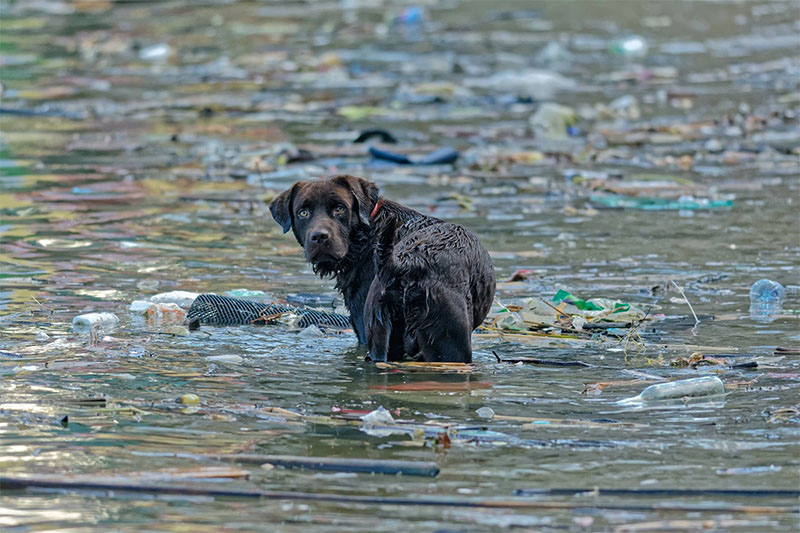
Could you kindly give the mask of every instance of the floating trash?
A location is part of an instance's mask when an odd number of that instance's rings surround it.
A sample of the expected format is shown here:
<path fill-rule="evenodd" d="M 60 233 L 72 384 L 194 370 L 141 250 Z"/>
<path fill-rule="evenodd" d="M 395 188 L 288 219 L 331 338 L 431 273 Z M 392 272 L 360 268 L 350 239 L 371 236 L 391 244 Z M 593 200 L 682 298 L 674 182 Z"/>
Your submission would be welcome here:
<path fill-rule="evenodd" d="M 103 312 L 101 313 L 88 313 L 74 317 L 73 322 L 73 330 L 77 333 L 84 333 L 101 330 L 106 331 L 111 329 L 119 322 L 119 318 L 113 313 Z"/>
<path fill-rule="evenodd" d="M 198 293 L 183 291 L 171 291 L 169 292 L 161 293 L 151 296 L 149 300 L 155 303 L 172 303 L 176 304 L 182 308 L 188 309 L 197 297 Z"/>
<path fill-rule="evenodd" d="M 574 109 L 570 107 L 549 102 L 540 105 L 537 110 L 529 119 L 529 123 L 536 135 L 546 138 L 557 139 L 566 139 L 570 134 L 570 129 L 576 126 L 578 122 L 578 116 Z"/>
<path fill-rule="evenodd" d="M 413 158 L 407 155 L 380 149 L 370 145 L 369 152 L 372 157 L 378 160 L 386 161 L 402 165 L 426 165 L 451 164 L 456 161 L 459 155 L 458 151 L 448 147 L 441 148 L 424 156 Z"/>
<path fill-rule="evenodd" d="M 139 58 L 146 61 L 156 62 L 165 60 L 172 54 L 172 50 L 168 43 L 159 43 L 147 46 L 141 49 L 139 53 Z"/>
<path fill-rule="evenodd" d="M 647 387 L 639 395 L 618 401 L 617 403 L 621 405 L 627 405 L 689 398 L 721 395 L 725 394 L 725 387 L 723 382 L 716 376 L 706 376 L 702 377 L 657 384 Z"/>
<path fill-rule="evenodd" d="M 647 56 L 648 50 L 648 44 L 646 39 L 639 35 L 624 35 L 611 42 L 609 49 L 612 54 L 623 57 L 627 59 L 641 59 Z"/>
<path fill-rule="evenodd" d="M 690 196 L 683 196 L 676 200 L 651 197 L 632 197 L 608 194 L 610 195 L 592 195 L 589 199 L 593 206 L 600 209 L 634 209 L 648 211 L 687 210 L 700 210 L 730 208 L 734 206 L 733 200 L 713 200 L 705 198 L 697 198 Z"/>
<path fill-rule="evenodd" d="M 750 302 L 750 306 L 749 311 L 752 318 L 763 321 L 770 321 L 776 315 L 781 313 L 783 302 L 785 298 L 785 289 L 780 283 L 769 279 L 762 279 L 757 281 L 751 286 L 749 294 Z"/>

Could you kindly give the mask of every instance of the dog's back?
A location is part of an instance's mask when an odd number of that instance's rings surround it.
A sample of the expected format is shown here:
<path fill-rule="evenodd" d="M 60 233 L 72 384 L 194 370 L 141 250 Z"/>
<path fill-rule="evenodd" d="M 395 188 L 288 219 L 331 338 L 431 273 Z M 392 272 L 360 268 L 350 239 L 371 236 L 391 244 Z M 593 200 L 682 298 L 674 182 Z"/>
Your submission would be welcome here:
<path fill-rule="evenodd" d="M 368 295 L 367 322 L 375 342 L 370 342 L 370 355 L 376 359 L 397 359 L 406 354 L 421 354 L 426 361 L 471 361 L 471 331 L 480 325 L 490 309 L 495 289 L 495 278 L 490 257 L 475 235 L 464 227 L 424 215 L 394 202 L 385 201 L 377 209 L 371 222 L 376 242 L 376 280 L 373 300 Z"/>

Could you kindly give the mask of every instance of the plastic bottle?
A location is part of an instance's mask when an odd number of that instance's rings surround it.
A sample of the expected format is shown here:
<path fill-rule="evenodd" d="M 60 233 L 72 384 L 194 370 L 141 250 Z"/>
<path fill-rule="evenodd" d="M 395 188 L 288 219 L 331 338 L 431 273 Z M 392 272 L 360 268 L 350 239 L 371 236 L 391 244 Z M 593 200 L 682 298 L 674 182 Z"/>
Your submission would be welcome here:
<path fill-rule="evenodd" d="M 779 314 L 782 310 L 782 306 L 785 296 L 785 289 L 780 283 L 767 279 L 762 279 L 757 281 L 751 286 L 750 293 L 750 317 L 758 321 L 764 321 L 769 322 L 773 320 L 775 315 Z"/>
<path fill-rule="evenodd" d="M 659 401 L 680 399 L 686 397 L 691 397 L 720 395 L 725 393 L 724 383 L 717 376 L 703 376 L 705 377 L 694 378 L 652 385 L 646 388 L 637 396 L 620 400 L 617 404 L 634 404 Z"/>
<path fill-rule="evenodd" d="M 94 329 L 101 329 L 106 330 L 111 328 L 119 322 L 119 318 L 113 313 L 104 312 L 100 313 L 90 313 L 77 316 L 73 319 L 73 331 L 80 333 L 88 332 Z"/>
<path fill-rule="evenodd" d="M 751 304 L 777 306 L 781 306 L 785 298 L 785 289 L 780 283 L 767 279 L 762 279 L 757 281 L 751 286 L 749 295 Z"/>

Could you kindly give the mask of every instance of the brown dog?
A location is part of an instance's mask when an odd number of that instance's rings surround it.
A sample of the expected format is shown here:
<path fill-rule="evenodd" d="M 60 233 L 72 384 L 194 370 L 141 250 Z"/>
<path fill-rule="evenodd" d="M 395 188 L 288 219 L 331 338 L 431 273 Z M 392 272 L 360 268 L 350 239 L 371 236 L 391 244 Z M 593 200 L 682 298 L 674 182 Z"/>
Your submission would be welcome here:
<path fill-rule="evenodd" d="M 272 215 L 286 233 L 291 229 L 316 273 L 334 277 L 351 315 L 351 322 L 360 342 L 368 345 L 370 358 L 375 361 L 398 360 L 405 355 L 421 355 L 425 361 L 471 362 L 471 332 L 482 323 L 491 306 L 495 289 L 495 276 L 489 255 L 472 232 L 461 226 L 430 217 L 380 197 L 376 184 L 353 176 L 339 175 L 326 180 L 298 182 L 277 197 L 270 206 Z"/>

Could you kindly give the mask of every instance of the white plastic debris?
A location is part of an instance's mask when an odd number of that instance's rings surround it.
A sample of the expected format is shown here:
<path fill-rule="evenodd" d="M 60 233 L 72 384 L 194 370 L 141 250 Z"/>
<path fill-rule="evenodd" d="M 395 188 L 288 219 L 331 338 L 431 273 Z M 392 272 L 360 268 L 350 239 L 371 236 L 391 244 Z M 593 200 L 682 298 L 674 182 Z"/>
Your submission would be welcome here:
<path fill-rule="evenodd" d="M 101 313 L 90 313 L 77 316 L 73 319 L 73 330 L 78 333 L 83 333 L 92 330 L 107 330 L 113 327 L 119 322 L 119 318 L 113 313 L 103 312 Z"/>
<path fill-rule="evenodd" d="M 288 312 L 282 314 L 277 318 L 277 322 L 287 327 L 291 331 L 296 331 L 300 330 L 299 324 L 303 317 L 298 314 Z"/>
<path fill-rule="evenodd" d="M 140 59 L 148 61 L 162 61 L 168 58 L 171 53 L 171 47 L 166 43 L 162 42 L 147 46 L 141 49 L 139 53 Z"/>
<path fill-rule="evenodd" d="M 309 338 L 323 337 L 324 333 L 315 325 L 313 324 L 308 326 L 297 334 L 300 336 Z"/>
<path fill-rule="evenodd" d="M 150 302 L 157 303 L 172 303 L 176 304 L 182 308 L 188 309 L 199 294 L 185 291 L 169 291 L 171 292 L 160 293 L 150 297 Z"/>
<path fill-rule="evenodd" d="M 553 139 L 566 139 L 568 136 L 568 127 L 575 126 L 578 122 L 578 116 L 574 109 L 570 107 L 561 105 L 551 102 L 546 102 L 541 104 L 535 113 L 529 117 L 529 124 L 536 134 L 541 137 Z"/>
<path fill-rule="evenodd" d="M 687 397 L 696 397 L 722 395 L 725 393 L 724 383 L 717 376 L 703 376 L 705 377 L 694 378 L 652 385 L 644 389 L 639 395 L 618 401 L 617 403 L 621 405 L 626 405 L 660 401 L 681 399 Z"/>
<path fill-rule="evenodd" d="M 612 54 L 629 59 L 642 59 L 648 54 L 648 45 L 647 41 L 644 37 L 637 35 L 623 35 L 609 43 L 609 48 Z"/>
<path fill-rule="evenodd" d="M 489 77 L 469 78 L 464 80 L 465 85 L 472 87 L 477 87 L 495 91 L 511 92 L 523 96 L 527 96 L 539 100 L 550 100 L 561 92 L 575 89 L 577 85 L 575 81 L 565 77 L 556 72 L 536 69 L 527 70 L 509 70 L 498 72 Z"/>
<path fill-rule="evenodd" d="M 151 302 L 140 300 L 135 300 L 130 304 L 129 311 L 135 314 L 141 314 L 141 315 L 145 314 L 151 305 Z"/>
<path fill-rule="evenodd" d="M 380 405 L 378 408 L 363 416 L 361 418 L 365 425 L 391 424 L 395 422 L 390 412 Z"/>
<path fill-rule="evenodd" d="M 632 120 L 637 120 L 641 118 L 641 111 L 638 100 L 634 95 L 623 95 L 609 103 L 609 107 L 615 116 Z"/>
<path fill-rule="evenodd" d="M 361 417 L 363 423 L 361 429 L 370 436 L 385 437 L 397 433 L 402 433 L 402 431 L 394 428 L 386 428 L 381 426 L 391 425 L 395 422 L 390 412 L 380 405 L 377 409 Z"/>
<path fill-rule="evenodd" d="M 41 370 L 43 367 L 40 365 L 26 365 L 22 366 L 13 367 L 12 372 L 16 373 L 27 372 L 31 372 Z"/>
<path fill-rule="evenodd" d="M 494 417 L 495 413 L 493 409 L 489 407 L 484 406 L 476 410 L 476 414 L 481 418 L 487 419 L 491 420 Z"/>

